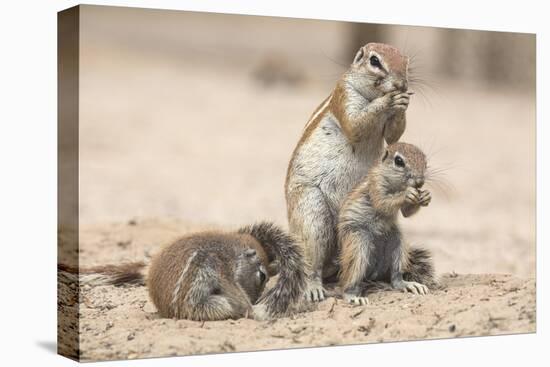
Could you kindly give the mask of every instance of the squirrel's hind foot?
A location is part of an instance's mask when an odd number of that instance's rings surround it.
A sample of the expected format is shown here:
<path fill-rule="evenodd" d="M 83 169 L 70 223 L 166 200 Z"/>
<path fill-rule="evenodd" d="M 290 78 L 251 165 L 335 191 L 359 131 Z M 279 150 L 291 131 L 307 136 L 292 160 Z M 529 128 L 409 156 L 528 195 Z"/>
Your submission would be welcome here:
<path fill-rule="evenodd" d="M 406 293 L 410 292 L 416 295 L 425 295 L 429 293 L 429 290 L 427 286 L 423 284 L 411 281 L 403 281 L 393 286 L 395 290 L 396 289 L 401 290 Z"/>
<path fill-rule="evenodd" d="M 348 303 L 355 306 L 364 306 L 369 304 L 369 302 L 368 297 L 359 296 L 351 294 L 344 294 L 343 299 Z"/>
<path fill-rule="evenodd" d="M 305 297 L 307 301 L 312 302 L 319 302 L 325 300 L 325 292 L 326 292 L 322 284 L 322 281 L 318 280 L 309 280 L 308 283 L 305 293 Z"/>

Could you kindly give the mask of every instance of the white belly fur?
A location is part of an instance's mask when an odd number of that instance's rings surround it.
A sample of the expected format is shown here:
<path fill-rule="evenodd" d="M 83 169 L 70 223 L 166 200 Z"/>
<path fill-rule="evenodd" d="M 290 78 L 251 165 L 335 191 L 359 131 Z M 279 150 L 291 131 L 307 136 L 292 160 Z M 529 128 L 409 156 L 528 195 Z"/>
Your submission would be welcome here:
<path fill-rule="evenodd" d="M 360 143 L 353 148 L 342 131 L 338 122 L 331 114 L 327 114 L 320 122 L 312 134 L 298 150 L 292 167 L 293 171 L 289 184 L 290 187 L 297 185 L 310 185 L 319 187 L 324 194 L 333 210 L 338 211 L 346 196 L 362 179 L 376 160 L 381 156 L 383 148 L 383 123 L 378 123 Z"/>

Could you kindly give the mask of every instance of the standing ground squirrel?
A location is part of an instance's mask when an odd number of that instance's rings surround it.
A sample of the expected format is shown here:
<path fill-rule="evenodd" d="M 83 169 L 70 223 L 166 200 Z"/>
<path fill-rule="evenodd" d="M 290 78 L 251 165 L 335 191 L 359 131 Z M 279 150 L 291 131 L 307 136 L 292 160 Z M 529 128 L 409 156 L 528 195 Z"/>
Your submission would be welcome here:
<path fill-rule="evenodd" d="M 210 231 L 187 235 L 170 244 L 154 256 L 149 267 L 142 262 L 77 269 L 60 264 L 57 268 L 63 277 L 79 275 L 80 284 L 106 284 L 117 285 L 134 283 L 147 285 L 150 297 L 162 317 L 191 319 L 192 320 L 219 320 L 232 318 L 251 317 L 261 320 L 268 318 L 284 316 L 296 310 L 301 300 L 305 288 L 306 280 L 302 250 L 289 235 L 272 223 L 264 222 L 245 227 L 233 232 Z M 269 278 L 278 273 L 278 278 L 274 286 L 261 295 Z"/>
<path fill-rule="evenodd" d="M 397 223 L 397 215 L 400 210 L 405 217 L 415 214 L 421 206 L 427 206 L 431 200 L 431 192 L 421 189 L 424 183 L 427 165 L 424 153 L 414 145 L 403 143 L 396 143 L 387 147 L 381 161 L 370 169 L 368 176 L 354 188 L 345 201 L 339 213 L 338 236 L 340 251 L 340 285 L 344 294 L 344 299 L 353 304 L 365 304 L 369 301 L 364 296 L 370 282 L 389 282 L 392 288 L 410 291 L 416 294 L 425 294 L 429 291 L 426 285 L 434 283 L 433 268 L 430 253 L 423 249 L 411 249 L 406 246 Z"/>
<path fill-rule="evenodd" d="M 307 261 L 310 265 L 308 287 L 305 297 L 312 301 L 324 300 L 323 280 L 333 276 L 338 272 L 337 259 L 337 222 L 340 206 L 351 190 L 368 172 L 370 168 L 380 156 L 384 147 L 384 139 L 389 144 L 396 142 L 404 131 L 406 123 L 405 113 L 412 93 L 408 92 L 408 69 L 409 59 L 392 46 L 376 43 L 369 43 L 358 51 L 352 64 L 339 80 L 330 96 L 313 113 L 294 151 L 288 167 L 285 190 L 290 231 L 297 238 L 304 249 Z"/>

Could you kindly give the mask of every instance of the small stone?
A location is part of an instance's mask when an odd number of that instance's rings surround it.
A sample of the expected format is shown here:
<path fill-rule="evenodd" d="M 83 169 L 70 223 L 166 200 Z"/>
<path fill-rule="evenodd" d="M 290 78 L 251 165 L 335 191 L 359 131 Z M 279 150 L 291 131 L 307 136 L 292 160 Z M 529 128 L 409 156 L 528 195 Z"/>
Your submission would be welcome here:
<path fill-rule="evenodd" d="M 105 304 L 100 306 L 99 308 L 103 310 L 110 310 L 116 308 L 116 305 L 115 305 L 111 303 L 107 303 Z"/>
<path fill-rule="evenodd" d="M 128 334 L 127 339 L 129 341 L 134 339 L 135 337 L 135 332 L 132 332 Z"/>
<path fill-rule="evenodd" d="M 117 246 L 123 248 L 127 248 L 132 242 L 131 240 L 128 240 L 124 241 L 119 241 L 117 242 Z"/>
<path fill-rule="evenodd" d="M 302 327 L 290 328 L 290 331 L 295 334 L 298 334 L 306 330 L 307 330 L 307 326 L 300 326 Z"/>
<path fill-rule="evenodd" d="M 450 331 L 448 332 L 454 333 L 456 330 L 456 326 L 457 325 L 453 324 L 451 325 L 450 325 L 448 329 Z"/>
<path fill-rule="evenodd" d="M 235 351 L 236 349 L 234 345 L 230 342 L 229 341 L 225 341 L 221 346 L 222 350 L 227 351 Z"/>
<path fill-rule="evenodd" d="M 105 329 L 106 331 L 110 329 L 114 326 L 114 323 L 111 321 L 109 321 L 106 325 Z"/>

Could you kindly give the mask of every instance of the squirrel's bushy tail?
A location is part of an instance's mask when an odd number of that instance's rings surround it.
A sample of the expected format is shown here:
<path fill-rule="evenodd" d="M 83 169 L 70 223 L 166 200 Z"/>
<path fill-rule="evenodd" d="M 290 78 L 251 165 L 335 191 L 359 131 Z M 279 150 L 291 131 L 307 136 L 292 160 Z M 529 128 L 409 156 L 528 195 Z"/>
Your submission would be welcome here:
<path fill-rule="evenodd" d="M 115 265 L 110 265 L 91 267 L 83 267 L 79 268 L 67 265 L 62 263 L 58 264 L 58 276 L 65 278 L 70 281 L 77 281 L 82 285 L 89 285 L 93 286 L 104 285 L 112 285 L 119 286 L 125 284 L 145 285 L 145 270 L 146 264 L 142 262 L 132 262 Z"/>
<path fill-rule="evenodd" d="M 432 288 L 436 287 L 438 283 L 435 277 L 435 274 L 432 256 L 430 251 L 426 249 L 418 247 L 408 247 L 406 255 L 406 260 L 403 266 L 403 276 L 404 280 L 418 282 Z"/>
<path fill-rule="evenodd" d="M 417 282 L 425 285 L 430 289 L 436 289 L 440 288 L 440 285 L 436 278 L 435 273 L 432 256 L 430 251 L 426 249 L 418 247 L 412 247 L 408 246 L 405 250 L 402 268 L 404 280 Z M 368 292 L 387 291 L 393 289 L 388 280 L 386 281 L 377 281 L 367 280 L 363 282 Z M 342 291 L 338 289 L 335 291 L 329 292 L 329 297 Z"/>
<path fill-rule="evenodd" d="M 274 224 L 269 222 L 262 222 L 256 224 L 244 227 L 238 230 L 238 233 L 249 234 L 260 242 L 267 254 L 270 263 L 277 262 L 279 270 L 279 276 L 275 285 L 270 289 L 257 302 L 265 304 L 269 314 L 273 316 L 282 316 L 287 314 L 302 301 L 306 283 L 305 265 L 302 250 L 290 235 Z"/>

